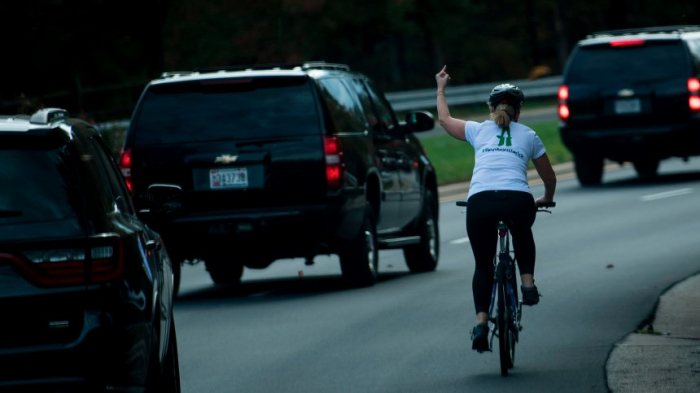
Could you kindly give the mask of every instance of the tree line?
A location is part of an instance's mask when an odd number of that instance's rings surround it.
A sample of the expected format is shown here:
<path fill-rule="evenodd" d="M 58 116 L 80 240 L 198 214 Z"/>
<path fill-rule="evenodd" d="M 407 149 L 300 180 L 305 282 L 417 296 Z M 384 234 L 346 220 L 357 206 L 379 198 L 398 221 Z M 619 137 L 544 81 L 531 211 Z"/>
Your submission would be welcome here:
<path fill-rule="evenodd" d="M 347 64 L 371 77 L 387 92 L 432 87 L 434 74 L 446 63 L 455 85 L 562 74 L 570 51 L 578 40 L 595 31 L 665 25 L 700 24 L 700 3 L 683 0 L 500 0 L 203 0 L 197 1 L 169 0 L 25 0 L 2 5 L 4 16 L 0 31 L 5 51 L 0 96 L 1 113 L 27 113 L 41 106 L 61 106 L 78 116 L 100 122 L 129 117 L 145 84 L 165 71 L 179 71 L 205 67 L 250 64 L 294 63 L 313 60 Z"/>

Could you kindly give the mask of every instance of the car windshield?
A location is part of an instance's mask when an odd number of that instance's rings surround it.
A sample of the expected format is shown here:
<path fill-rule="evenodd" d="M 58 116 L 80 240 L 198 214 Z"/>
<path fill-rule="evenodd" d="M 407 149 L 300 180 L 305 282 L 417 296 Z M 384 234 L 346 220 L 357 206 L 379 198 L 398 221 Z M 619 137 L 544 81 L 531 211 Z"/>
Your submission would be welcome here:
<path fill-rule="evenodd" d="M 135 144 L 157 144 L 239 139 L 264 138 L 319 134 L 320 128 L 311 82 L 306 78 L 242 78 L 153 85 L 145 95 L 135 124 L 136 128 Z"/>
<path fill-rule="evenodd" d="M 681 41 L 647 41 L 642 44 L 614 47 L 608 44 L 604 45 L 581 46 L 572 61 L 568 70 L 566 83 L 573 84 L 582 84 L 603 85 L 614 84 L 621 81 L 650 82 L 669 79 L 669 77 L 688 77 L 690 64 L 688 59 L 684 54 Z"/>

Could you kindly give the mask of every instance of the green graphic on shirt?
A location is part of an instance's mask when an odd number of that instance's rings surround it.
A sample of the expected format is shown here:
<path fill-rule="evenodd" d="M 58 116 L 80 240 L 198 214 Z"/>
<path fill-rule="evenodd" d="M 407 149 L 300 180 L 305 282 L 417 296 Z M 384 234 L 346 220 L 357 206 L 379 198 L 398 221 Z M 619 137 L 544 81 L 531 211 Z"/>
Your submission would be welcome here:
<path fill-rule="evenodd" d="M 512 145 L 511 140 L 511 136 L 509 127 L 507 127 L 503 129 L 502 128 L 501 135 L 497 137 L 499 138 L 499 142 L 498 146 L 502 146 L 505 144 L 506 146 L 510 146 Z M 507 137 L 505 137 L 505 133 L 507 133 Z"/>

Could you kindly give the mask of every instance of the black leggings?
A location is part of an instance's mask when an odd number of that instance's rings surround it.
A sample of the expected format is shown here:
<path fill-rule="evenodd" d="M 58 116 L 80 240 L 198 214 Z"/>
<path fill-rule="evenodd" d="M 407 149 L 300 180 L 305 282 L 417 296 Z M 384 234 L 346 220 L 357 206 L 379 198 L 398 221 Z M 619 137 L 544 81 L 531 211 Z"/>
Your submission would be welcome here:
<path fill-rule="evenodd" d="M 533 274 L 534 270 L 536 249 L 531 228 L 534 223 L 536 214 L 536 208 L 533 196 L 529 192 L 511 191 L 485 191 L 472 195 L 468 200 L 466 227 L 476 264 L 472 284 L 473 294 L 476 311 L 488 313 L 493 282 L 494 268 L 493 261 L 497 251 L 497 223 L 501 220 L 506 222 L 511 232 L 514 250 L 520 274 Z"/>

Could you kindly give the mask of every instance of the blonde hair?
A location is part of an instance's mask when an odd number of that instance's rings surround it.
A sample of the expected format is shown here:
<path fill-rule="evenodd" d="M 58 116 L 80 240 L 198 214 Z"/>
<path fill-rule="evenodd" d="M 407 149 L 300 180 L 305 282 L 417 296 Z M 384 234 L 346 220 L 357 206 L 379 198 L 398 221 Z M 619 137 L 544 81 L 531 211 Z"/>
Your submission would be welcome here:
<path fill-rule="evenodd" d="M 490 106 L 490 117 L 499 127 L 504 128 L 508 127 L 510 123 L 516 114 L 516 109 L 511 105 L 507 103 L 501 103 L 497 104 L 496 109 Z"/>

